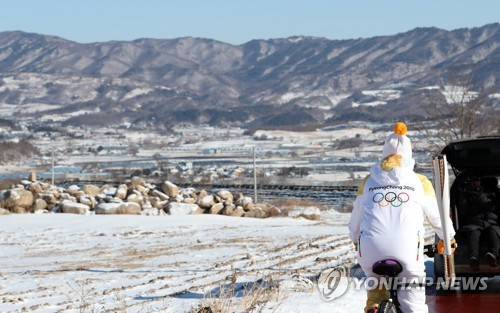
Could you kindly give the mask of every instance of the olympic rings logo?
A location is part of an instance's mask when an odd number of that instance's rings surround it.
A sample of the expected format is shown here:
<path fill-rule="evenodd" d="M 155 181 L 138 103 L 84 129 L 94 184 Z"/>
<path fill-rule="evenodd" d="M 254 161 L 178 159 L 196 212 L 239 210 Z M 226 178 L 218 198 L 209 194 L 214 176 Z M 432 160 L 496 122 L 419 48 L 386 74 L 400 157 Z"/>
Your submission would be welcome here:
<path fill-rule="evenodd" d="M 404 203 L 408 202 L 410 198 L 408 194 L 406 192 L 402 192 L 398 194 L 394 192 L 388 192 L 384 195 L 383 193 L 376 193 L 373 197 L 373 202 L 378 204 L 380 208 L 385 207 L 386 207 L 390 205 L 393 207 L 398 207 L 402 205 Z"/>

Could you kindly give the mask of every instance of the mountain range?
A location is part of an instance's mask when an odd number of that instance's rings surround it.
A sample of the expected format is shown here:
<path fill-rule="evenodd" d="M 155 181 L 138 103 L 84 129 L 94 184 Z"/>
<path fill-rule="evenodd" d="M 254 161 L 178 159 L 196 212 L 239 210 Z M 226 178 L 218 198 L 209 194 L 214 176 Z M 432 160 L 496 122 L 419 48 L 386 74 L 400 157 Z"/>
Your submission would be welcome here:
<path fill-rule="evenodd" d="M 210 39 L 188 37 L 173 39 L 139 39 L 132 41 L 113 41 L 82 44 L 57 37 L 18 31 L 0 32 L 0 112 L 4 120 L 31 121 L 88 127 L 108 125 L 142 128 L 168 129 L 180 123 L 194 124 L 235 125 L 251 128 L 291 128 L 329 125 L 339 121 L 368 119 L 372 120 L 405 118 L 420 119 L 431 118 L 422 107 L 425 94 L 457 72 L 471 72 L 473 88 L 480 90 L 496 90 L 500 77 L 500 24 L 496 23 L 476 28 L 466 28 L 449 31 L 436 28 L 417 28 L 407 32 L 388 36 L 342 40 L 298 36 L 271 40 L 253 40 L 241 45 L 234 45 Z M 497 103 L 499 97 L 490 97 Z"/>

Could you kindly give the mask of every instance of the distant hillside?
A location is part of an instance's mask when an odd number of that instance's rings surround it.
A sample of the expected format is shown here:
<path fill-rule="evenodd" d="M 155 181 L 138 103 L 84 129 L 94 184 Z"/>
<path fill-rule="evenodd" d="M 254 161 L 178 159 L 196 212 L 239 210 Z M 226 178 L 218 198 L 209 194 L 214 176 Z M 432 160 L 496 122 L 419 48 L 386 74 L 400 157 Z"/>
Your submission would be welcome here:
<path fill-rule="evenodd" d="M 237 46 L 213 40 L 188 37 L 168 40 L 148 39 L 82 44 L 51 36 L 19 32 L 0 32 L 0 102 L 16 119 L 49 120 L 65 125 L 122 125 L 140 128 L 168 128 L 177 123 L 206 123 L 216 125 L 238 125 L 248 127 L 294 127 L 306 125 L 323 125 L 341 120 L 360 119 L 378 119 L 387 117 L 410 116 L 417 118 L 428 118 L 421 108 L 422 94 L 419 88 L 435 85 L 454 70 L 473 70 L 473 88 L 497 86 L 500 78 L 500 24 L 496 23 L 477 28 L 448 31 L 435 28 L 419 28 L 400 34 L 362 39 L 342 40 L 328 40 L 323 38 L 293 37 L 284 39 L 256 40 Z"/>

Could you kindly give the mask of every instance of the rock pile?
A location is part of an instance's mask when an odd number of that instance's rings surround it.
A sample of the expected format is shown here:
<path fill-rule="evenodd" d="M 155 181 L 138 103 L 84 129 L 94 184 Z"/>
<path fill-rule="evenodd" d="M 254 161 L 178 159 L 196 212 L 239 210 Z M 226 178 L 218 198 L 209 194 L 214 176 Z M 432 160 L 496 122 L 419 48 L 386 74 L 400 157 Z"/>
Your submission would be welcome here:
<path fill-rule="evenodd" d="M 159 188 L 139 177 L 134 177 L 125 183 L 117 186 L 107 185 L 100 186 L 92 185 L 72 185 L 66 188 L 58 187 L 44 182 L 25 180 L 11 189 L 0 191 L 0 215 L 14 213 L 45 213 L 102 214 L 182 215 L 191 214 L 222 214 L 227 216 L 265 218 L 271 216 L 280 215 L 280 210 L 272 205 L 253 203 L 252 198 L 239 193 L 234 195 L 226 190 L 221 190 L 212 195 L 204 190 L 196 190 L 192 188 L 180 188 L 170 181 L 164 181 Z"/>

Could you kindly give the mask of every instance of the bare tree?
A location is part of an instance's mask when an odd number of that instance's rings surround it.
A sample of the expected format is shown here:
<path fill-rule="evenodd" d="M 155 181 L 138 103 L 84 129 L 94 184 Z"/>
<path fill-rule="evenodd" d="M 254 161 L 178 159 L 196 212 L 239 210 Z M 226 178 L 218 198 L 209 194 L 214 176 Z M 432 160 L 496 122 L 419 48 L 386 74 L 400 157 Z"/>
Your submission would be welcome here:
<path fill-rule="evenodd" d="M 0 164 L 2 164 L 20 160 L 32 158 L 32 157 L 41 155 L 40 151 L 33 145 L 31 143 L 28 139 L 22 139 L 17 142 L 12 142 L 8 141 L 4 142 L 0 142 Z"/>
<path fill-rule="evenodd" d="M 452 72 L 446 81 L 440 82 L 438 88 L 429 90 L 426 95 L 426 102 L 424 106 L 425 111 L 433 120 L 437 121 L 435 129 L 438 133 L 432 134 L 436 145 L 442 147 L 451 141 L 469 138 L 484 135 L 498 135 L 500 127 L 500 117 L 494 105 L 488 105 L 492 99 L 491 96 L 495 91 L 491 88 L 478 88 L 478 90 L 474 90 L 473 79 L 473 73 L 469 72 Z"/>

